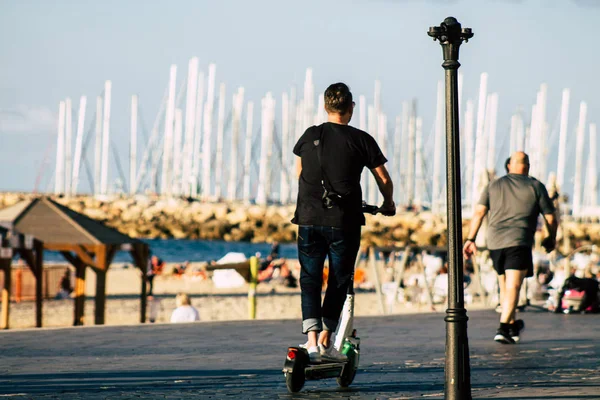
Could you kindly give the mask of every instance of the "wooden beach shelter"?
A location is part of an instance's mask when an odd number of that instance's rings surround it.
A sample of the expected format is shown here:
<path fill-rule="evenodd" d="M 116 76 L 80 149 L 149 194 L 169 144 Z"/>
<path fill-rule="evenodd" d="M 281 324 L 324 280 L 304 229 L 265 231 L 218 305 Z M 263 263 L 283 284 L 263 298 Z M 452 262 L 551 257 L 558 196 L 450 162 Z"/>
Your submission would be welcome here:
<path fill-rule="evenodd" d="M 135 264 L 141 271 L 141 323 L 146 321 L 146 274 L 149 249 L 146 243 L 123 234 L 115 229 L 72 210 L 46 197 L 41 197 L 36 199 L 23 201 L 0 211 L 0 225 L 8 226 L 26 235 L 31 235 L 42 242 L 44 249 L 60 252 L 75 269 L 76 279 L 74 291 L 75 295 L 74 325 L 83 325 L 85 298 L 85 280 L 87 267 L 91 268 L 96 274 L 95 315 L 95 324 L 103 324 L 105 320 L 106 282 L 106 273 L 117 251 L 129 251 Z"/>
<path fill-rule="evenodd" d="M 2 308 L 0 320 L 0 328 L 5 329 L 9 329 L 10 302 L 11 294 L 12 278 L 11 266 L 13 257 L 18 254 L 26 263 L 32 271 L 35 279 L 35 293 L 36 327 L 42 327 L 42 284 L 43 252 L 43 243 L 35 238 L 31 235 L 25 235 L 14 230 L 9 227 L 4 227 L 0 226 L 0 268 L 3 272 L 2 303 Z"/>

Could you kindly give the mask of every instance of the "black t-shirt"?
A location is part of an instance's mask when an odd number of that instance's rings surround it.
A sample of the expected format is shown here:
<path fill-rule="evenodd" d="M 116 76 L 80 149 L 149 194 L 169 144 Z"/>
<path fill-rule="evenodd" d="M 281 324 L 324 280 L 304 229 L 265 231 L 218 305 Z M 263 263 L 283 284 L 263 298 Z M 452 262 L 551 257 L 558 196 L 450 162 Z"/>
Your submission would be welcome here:
<path fill-rule="evenodd" d="M 362 193 L 360 183 L 361 174 L 364 167 L 373 169 L 384 164 L 387 160 L 373 137 L 367 133 L 354 127 L 327 122 L 321 125 L 308 128 L 298 141 L 293 150 L 294 154 L 301 157 L 302 171 L 299 180 L 299 190 L 295 215 L 292 222 L 299 225 L 312 225 L 336 227 L 340 228 L 364 225 L 365 219 L 362 210 Z M 334 191 L 344 197 L 343 203 L 327 210 L 322 204 L 323 187 L 321 183 L 322 174 L 317 155 L 317 147 L 315 143 L 321 134 L 319 146 L 323 146 L 322 153 L 322 167 Z"/>

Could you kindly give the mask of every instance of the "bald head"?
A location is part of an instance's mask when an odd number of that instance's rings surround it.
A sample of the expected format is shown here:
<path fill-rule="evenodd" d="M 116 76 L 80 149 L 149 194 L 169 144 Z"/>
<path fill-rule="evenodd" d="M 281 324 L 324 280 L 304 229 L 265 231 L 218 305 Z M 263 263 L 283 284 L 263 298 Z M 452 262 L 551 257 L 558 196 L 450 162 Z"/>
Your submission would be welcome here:
<path fill-rule="evenodd" d="M 510 162 L 508 166 L 509 173 L 515 174 L 528 175 L 530 167 L 529 160 L 529 156 L 525 153 L 521 151 L 516 151 L 518 152 L 513 153 L 510 159 Z"/>

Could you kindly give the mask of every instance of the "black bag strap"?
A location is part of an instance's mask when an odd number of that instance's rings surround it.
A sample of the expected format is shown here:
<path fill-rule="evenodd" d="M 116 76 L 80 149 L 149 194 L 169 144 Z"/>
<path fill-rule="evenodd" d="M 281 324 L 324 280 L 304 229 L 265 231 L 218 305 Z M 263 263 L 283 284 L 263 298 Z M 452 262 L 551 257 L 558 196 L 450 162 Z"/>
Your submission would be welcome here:
<path fill-rule="evenodd" d="M 313 142 L 316 148 L 318 161 L 321 170 L 322 178 L 321 183 L 324 189 L 330 192 L 334 192 L 333 187 L 326 174 L 323 167 L 322 160 L 323 145 L 324 131 L 324 125 L 321 125 L 319 134 L 319 138 Z"/>

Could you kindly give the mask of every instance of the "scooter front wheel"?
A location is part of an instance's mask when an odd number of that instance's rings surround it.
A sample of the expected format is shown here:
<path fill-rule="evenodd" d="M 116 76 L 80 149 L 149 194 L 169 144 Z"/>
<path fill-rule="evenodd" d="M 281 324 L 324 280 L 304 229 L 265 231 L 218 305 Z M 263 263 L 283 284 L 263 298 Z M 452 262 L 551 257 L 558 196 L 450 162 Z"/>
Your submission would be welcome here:
<path fill-rule="evenodd" d="M 348 358 L 348 362 L 344 367 L 341 374 L 337 379 L 337 382 L 340 387 L 345 388 L 351 385 L 355 377 L 358 368 L 359 358 L 358 346 L 352 346 L 350 350 L 346 354 Z"/>
<path fill-rule="evenodd" d="M 349 387 L 352 383 L 356 375 L 356 370 L 350 370 L 352 371 L 348 371 L 348 373 L 343 373 L 342 376 L 341 376 L 337 378 L 337 382 L 340 387 L 345 388 Z"/>

